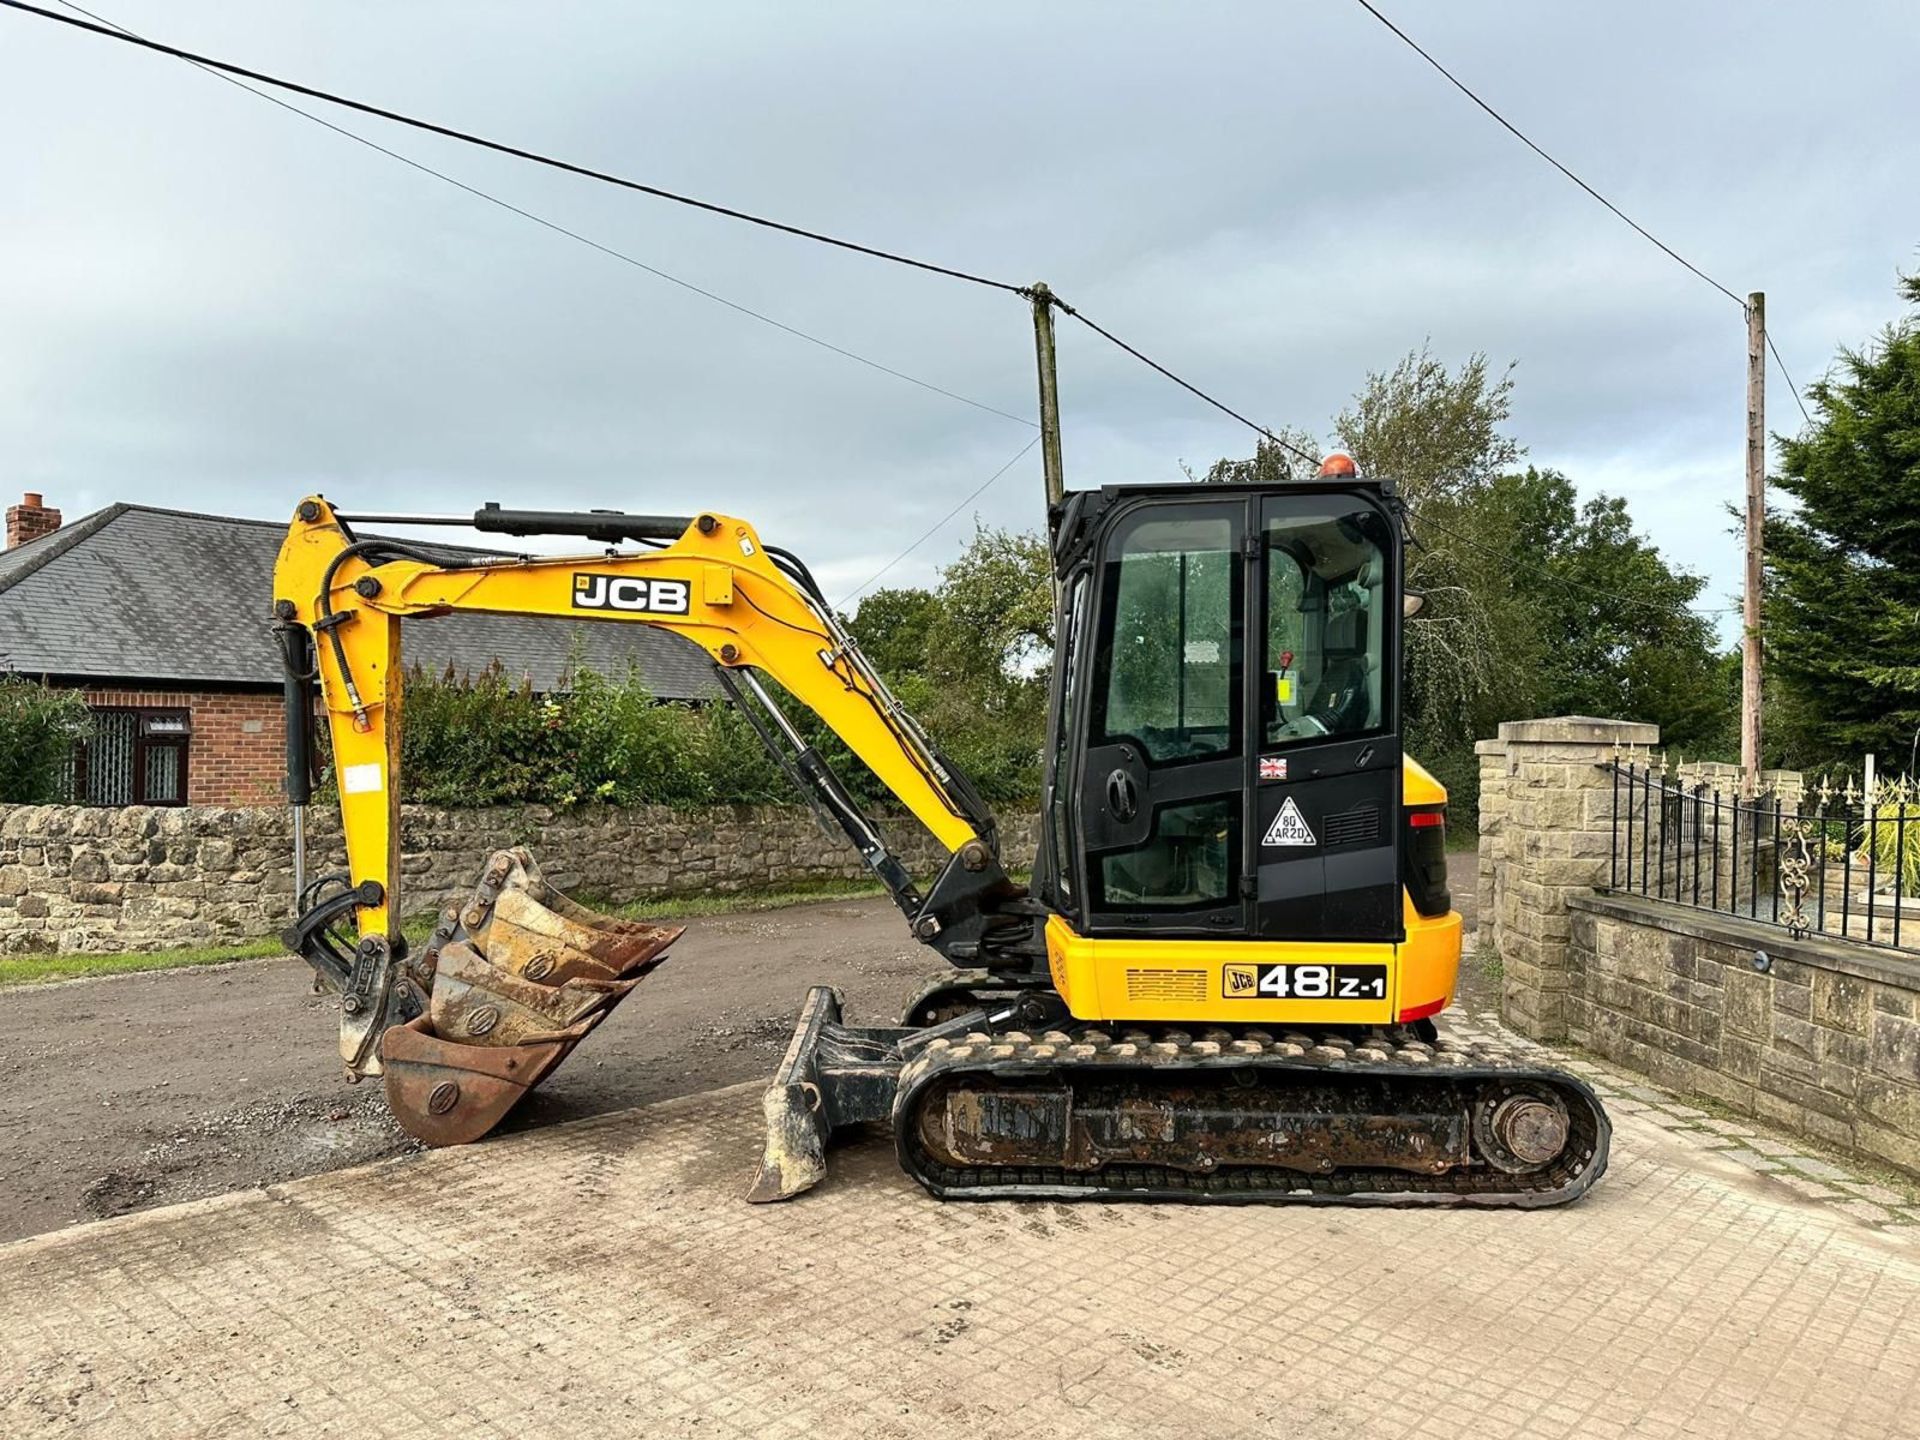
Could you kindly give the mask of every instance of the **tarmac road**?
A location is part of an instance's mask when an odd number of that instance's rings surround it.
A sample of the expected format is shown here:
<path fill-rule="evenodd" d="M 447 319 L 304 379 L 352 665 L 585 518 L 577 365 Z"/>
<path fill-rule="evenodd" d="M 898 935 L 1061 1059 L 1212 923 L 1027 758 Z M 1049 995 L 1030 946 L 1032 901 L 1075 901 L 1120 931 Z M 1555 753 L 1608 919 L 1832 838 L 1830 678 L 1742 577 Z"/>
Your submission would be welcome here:
<path fill-rule="evenodd" d="M 0 1242 L 75 1223 L 355 1165 L 418 1148 L 391 1122 L 379 1084 L 345 1085 L 336 1052 L 336 1002 L 311 994 L 307 967 L 295 959 L 264 960 L 0 991 L 0 1055 L 6 1058 L 7 1083 L 0 1095 Z M 694 920 L 665 963 L 501 1128 L 524 1129 L 766 1078 L 781 1054 L 806 987 L 826 983 L 842 990 L 850 1019 L 893 1024 L 906 997 L 945 966 L 911 939 L 892 904 L 879 898 Z M 1456 853 L 1449 863 L 1458 905 L 1470 908 L 1475 857 Z"/>

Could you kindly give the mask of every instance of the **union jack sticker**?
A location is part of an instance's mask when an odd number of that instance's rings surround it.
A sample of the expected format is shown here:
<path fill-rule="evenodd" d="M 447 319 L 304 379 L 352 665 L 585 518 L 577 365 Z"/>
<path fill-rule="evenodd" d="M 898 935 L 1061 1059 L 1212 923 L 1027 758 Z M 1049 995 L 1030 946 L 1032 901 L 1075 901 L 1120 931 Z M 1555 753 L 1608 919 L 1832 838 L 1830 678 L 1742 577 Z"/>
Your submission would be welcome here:
<path fill-rule="evenodd" d="M 1262 756 L 1259 761 L 1258 778 L 1263 781 L 1270 780 L 1284 780 L 1288 778 L 1288 760 L 1284 757 L 1270 757 Z"/>

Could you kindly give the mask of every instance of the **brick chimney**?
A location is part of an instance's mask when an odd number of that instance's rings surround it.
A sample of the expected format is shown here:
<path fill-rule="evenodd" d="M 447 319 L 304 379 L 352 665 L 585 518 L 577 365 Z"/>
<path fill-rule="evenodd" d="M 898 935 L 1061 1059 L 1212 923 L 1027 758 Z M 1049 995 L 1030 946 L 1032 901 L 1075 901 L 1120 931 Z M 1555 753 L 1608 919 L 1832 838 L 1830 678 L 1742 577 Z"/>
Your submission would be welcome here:
<path fill-rule="evenodd" d="M 60 510 L 46 507 L 39 492 L 25 492 L 21 504 L 6 509 L 6 545 L 9 550 L 58 530 L 63 522 Z"/>

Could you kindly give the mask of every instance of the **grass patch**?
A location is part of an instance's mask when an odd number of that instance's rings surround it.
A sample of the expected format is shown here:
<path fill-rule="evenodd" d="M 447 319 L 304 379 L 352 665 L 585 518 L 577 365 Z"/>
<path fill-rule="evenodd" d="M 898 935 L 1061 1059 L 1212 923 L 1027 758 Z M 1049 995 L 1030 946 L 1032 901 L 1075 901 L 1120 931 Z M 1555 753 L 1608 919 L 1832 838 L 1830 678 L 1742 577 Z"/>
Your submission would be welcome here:
<path fill-rule="evenodd" d="M 0 958 L 0 988 L 68 979 L 189 967 L 284 954 L 278 939 L 262 939 L 224 946 L 198 947 L 159 951 L 109 954 L 30 955 Z"/>
<path fill-rule="evenodd" d="M 0 989 L 46 982 L 191 967 L 287 954 L 276 936 L 224 945 L 109 954 L 39 954 L 0 958 Z M 608 913 L 630 919 L 688 919 L 736 913 L 773 910 L 801 904 L 877 896 L 885 893 L 877 882 L 849 880 L 802 881 L 730 894 L 696 893 L 607 906 L 581 901 Z M 412 916 L 402 925 L 403 932 L 415 945 L 425 940 L 438 917 L 431 911 Z"/>
<path fill-rule="evenodd" d="M 1446 843 L 1446 850 L 1451 853 L 1474 851 L 1478 849 L 1480 838 L 1477 831 L 1470 827 L 1450 823 L 1447 828 Z"/>
<path fill-rule="evenodd" d="M 1475 948 L 1471 956 L 1471 961 L 1480 974 L 1491 981 L 1500 981 L 1504 975 L 1504 962 L 1498 951 L 1490 944 L 1482 943 Z"/>
<path fill-rule="evenodd" d="M 283 955 L 285 950 L 275 936 L 225 945 L 127 953 L 0 956 L 0 988 L 63 980 L 172 969 Z M 876 897 L 887 893 L 875 880 L 828 879 L 795 882 L 731 893 L 693 892 L 619 904 L 604 904 L 587 897 L 576 897 L 583 904 L 624 919 L 679 920 L 775 910 L 803 904 Z M 430 911 L 411 916 L 403 925 L 403 933 L 415 945 L 425 940 L 438 916 Z M 1024 884 L 1028 878 L 1023 871 L 1011 877 Z"/>
<path fill-rule="evenodd" d="M 616 905 L 599 905 L 588 899 L 580 902 L 622 918 L 644 920 L 697 918 L 729 914 L 773 910 L 801 904 L 879 896 L 886 892 L 876 881 L 830 879 L 793 882 L 779 886 L 728 893 L 695 892 L 653 898 Z"/>
<path fill-rule="evenodd" d="M 37 983 L 174 969 L 288 955 L 278 937 L 264 937 L 217 946 L 177 948 L 157 951 L 98 954 L 76 953 L 0 957 L 0 989 Z M 402 923 L 403 934 L 414 943 L 425 940 L 437 918 L 434 912 L 423 912 Z"/>

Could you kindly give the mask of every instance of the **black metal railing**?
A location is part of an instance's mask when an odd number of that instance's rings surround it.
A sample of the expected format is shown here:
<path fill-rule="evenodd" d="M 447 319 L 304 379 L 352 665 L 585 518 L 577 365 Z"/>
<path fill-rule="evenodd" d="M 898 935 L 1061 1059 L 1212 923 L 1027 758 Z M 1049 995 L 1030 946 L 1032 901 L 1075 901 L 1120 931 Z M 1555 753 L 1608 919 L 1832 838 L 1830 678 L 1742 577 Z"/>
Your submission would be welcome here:
<path fill-rule="evenodd" d="M 1612 827 L 1608 889 L 1779 926 L 1799 936 L 1817 933 L 1920 954 L 1920 791 L 1908 780 L 1877 784 L 1870 792 L 1849 780 L 1838 786 L 1828 781 L 1795 796 L 1768 792 L 1749 799 L 1706 780 L 1691 779 L 1654 765 L 1612 764 Z"/>

